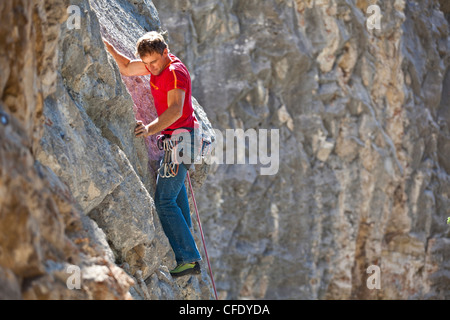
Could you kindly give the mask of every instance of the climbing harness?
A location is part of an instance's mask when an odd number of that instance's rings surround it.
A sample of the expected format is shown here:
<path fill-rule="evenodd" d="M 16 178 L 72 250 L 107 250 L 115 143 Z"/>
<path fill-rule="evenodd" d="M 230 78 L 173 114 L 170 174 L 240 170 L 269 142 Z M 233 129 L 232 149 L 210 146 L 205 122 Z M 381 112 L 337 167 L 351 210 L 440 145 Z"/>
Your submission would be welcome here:
<path fill-rule="evenodd" d="M 215 296 L 215 299 L 218 300 L 218 298 L 215 283 L 209 258 L 207 251 L 207 249 L 203 232 L 197 207 L 195 199 L 194 193 L 191 182 L 189 171 L 187 173 L 187 177 L 191 193 L 192 198 L 194 205 L 195 210 L 198 223 L 201 236 L 204 250 L 206 258 L 208 264 L 209 272 L 213 287 Z"/>

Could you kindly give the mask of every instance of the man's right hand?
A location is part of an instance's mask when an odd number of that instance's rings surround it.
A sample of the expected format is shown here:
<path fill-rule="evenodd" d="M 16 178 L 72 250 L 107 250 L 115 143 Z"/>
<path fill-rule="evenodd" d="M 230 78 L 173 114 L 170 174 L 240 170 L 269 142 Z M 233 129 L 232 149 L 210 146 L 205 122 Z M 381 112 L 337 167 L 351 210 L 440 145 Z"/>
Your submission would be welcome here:
<path fill-rule="evenodd" d="M 105 45 L 106 48 L 110 53 L 113 47 L 106 39 L 102 39 Z"/>

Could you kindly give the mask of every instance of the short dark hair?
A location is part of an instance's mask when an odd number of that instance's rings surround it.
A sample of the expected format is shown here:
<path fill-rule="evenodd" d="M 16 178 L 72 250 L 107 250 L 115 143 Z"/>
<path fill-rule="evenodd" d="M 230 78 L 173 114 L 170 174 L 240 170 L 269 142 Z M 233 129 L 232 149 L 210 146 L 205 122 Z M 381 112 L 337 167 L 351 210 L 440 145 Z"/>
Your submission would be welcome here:
<path fill-rule="evenodd" d="M 135 55 L 141 57 L 141 58 L 147 55 L 150 55 L 156 52 L 157 53 L 162 55 L 164 51 L 168 46 L 164 39 L 163 35 L 161 33 L 154 31 L 150 31 L 152 32 L 148 32 L 141 37 L 139 39 L 136 44 L 136 50 Z"/>

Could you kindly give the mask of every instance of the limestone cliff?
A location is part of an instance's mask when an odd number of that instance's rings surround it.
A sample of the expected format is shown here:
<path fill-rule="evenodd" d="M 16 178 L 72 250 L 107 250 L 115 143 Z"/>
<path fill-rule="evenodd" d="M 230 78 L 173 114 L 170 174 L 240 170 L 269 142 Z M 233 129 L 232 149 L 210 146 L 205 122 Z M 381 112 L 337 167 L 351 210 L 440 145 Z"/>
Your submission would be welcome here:
<path fill-rule="evenodd" d="M 162 231 L 153 204 L 157 160 L 161 157 L 152 137 L 145 141 L 133 137 L 134 119 L 149 121 L 156 116 L 147 77 L 122 77 L 110 55 L 104 50 L 102 35 L 124 53 L 132 57 L 135 41 L 147 30 L 168 30 L 169 47 L 188 65 L 193 81 L 196 111 L 207 129 L 278 129 L 280 134 L 279 169 L 275 175 L 260 175 L 261 164 L 228 164 L 198 165 L 192 173 L 201 216 L 220 299 L 450 299 L 449 228 L 444 221 L 450 214 L 450 80 L 449 7 L 446 0 L 405 1 L 401 0 L 204 0 L 200 1 L 126 0 L 3 0 L 0 5 L 0 299 L 213 299 L 213 293 L 205 262 L 202 274 L 173 281 L 168 272 L 174 261 L 169 245 Z M 381 13 L 379 29 L 368 29 L 368 6 L 376 4 Z M 367 284 L 371 265 L 379 268 L 380 289 L 371 289 Z M 79 289 L 70 287 L 74 284 L 79 269 Z"/>
<path fill-rule="evenodd" d="M 449 229 L 445 222 L 450 213 L 449 56 L 448 1 L 290 0 L 238 0 L 172 1 L 154 0 L 163 28 L 168 30 L 173 49 L 191 66 L 194 80 L 194 94 L 208 112 L 210 119 L 216 129 L 280 129 L 280 168 L 276 175 L 260 176 L 256 165 L 214 165 L 204 187 L 208 190 L 198 202 L 204 217 L 218 282 L 221 298 L 397 299 L 450 298 L 450 286 L 448 252 L 450 248 Z M 373 265 L 379 268 L 381 287 L 372 290 L 367 287 L 368 268 Z M 376 5 L 380 13 L 379 28 L 371 29 L 376 20 L 370 5 Z"/>

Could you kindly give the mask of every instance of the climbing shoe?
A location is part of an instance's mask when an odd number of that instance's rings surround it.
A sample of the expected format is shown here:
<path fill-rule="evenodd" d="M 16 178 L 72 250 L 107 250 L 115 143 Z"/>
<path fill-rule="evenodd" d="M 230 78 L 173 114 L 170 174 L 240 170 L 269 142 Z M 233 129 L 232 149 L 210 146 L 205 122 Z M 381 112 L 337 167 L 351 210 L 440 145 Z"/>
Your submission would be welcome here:
<path fill-rule="evenodd" d="M 200 266 L 198 262 L 194 262 L 196 263 L 188 263 L 180 264 L 174 269 L 170 271 L 172 277 L 178 277 L 191 274 L 199 274 L 200 272 Z"/>

